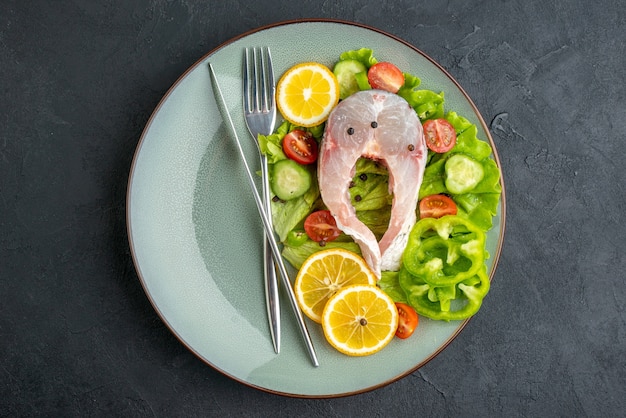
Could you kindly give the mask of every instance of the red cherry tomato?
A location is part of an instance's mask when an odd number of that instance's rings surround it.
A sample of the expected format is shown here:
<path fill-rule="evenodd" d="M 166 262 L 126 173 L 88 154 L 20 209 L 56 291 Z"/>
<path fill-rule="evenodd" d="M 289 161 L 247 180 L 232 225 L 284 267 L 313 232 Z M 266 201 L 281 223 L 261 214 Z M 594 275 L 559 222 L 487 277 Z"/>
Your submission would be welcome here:
<path fill-rule="evenodd" d="M 377 89 L 385 90 L 393 93 L 397 93 L 404 83 L 404 75 L 394 64 L 387 62 L 380 62 L 370 67 L 367 75 L 368 81 L 372 88 Z"/>
<path fill-rule="evenodd" d="M 282 143 L 284 151 L 287 157 L 295 161 L 300 164 L 306 165 L 314 163 L 317 159 L 318 155 L 318 146 L 317 142 L 310 132 L 299 130 L 294 130 L 285 135 Z"/>
<path fill-rule="evenodd" d="M 427 218 L 439 218 L 446 215 L 456 215 L 458 210 L 454 201 L 449 196 L 438 194 L 440 195 L 432 195 L 425 197 L 420 201 L 419 206 L 420 219 Z"/>
<path fill-rule="evenodd" d="M 443 153 L 448 151 L 453 148 L 456 143 L 456 132 L 453 126 L 445 119 L 431 119 L 433 120 L 428 120 L 423 124 L 424 134 L 428 148 L 437 153 Z"/>
<path fill-rule="evenodd" d="M 399 317 L 399 321 L 397 330 L 395 335 L 399 338 L 404 339 L 408 338 L 413 334 L 419 323 L 419 319 L 417 314 L 415 310 L 410 306 L 403 303 L 398 302 L 394 305 L 396 305 L 398 311 Z"/>
<path fill-rule="evenodd" d="M 327 210 L 322 210 L 311 213 L 305 220 L 304 228 L 307 235 L 315 242 L 327 242 L 335 240 L 341 233 L 332 214 Z"/>

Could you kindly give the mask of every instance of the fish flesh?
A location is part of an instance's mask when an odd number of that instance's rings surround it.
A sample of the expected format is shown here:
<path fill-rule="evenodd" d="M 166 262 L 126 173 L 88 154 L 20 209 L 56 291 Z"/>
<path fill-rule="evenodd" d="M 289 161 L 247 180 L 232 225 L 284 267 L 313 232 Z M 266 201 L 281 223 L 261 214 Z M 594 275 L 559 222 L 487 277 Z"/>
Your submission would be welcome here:
<path fill-rule="evenodd" d="M 427 150 L 421 123 L 415 112 L 405 99 L 395 94 L 381 90 L 364 90 L 356 93 L 341 101 L 332 111 L 327 121 L 324 136 L 321 143 L 318 164 L 318 179 L 322 199 L 343 232 L 352 237 L 359 246 L 363 257 L 379 279 L 382 271 L 399 269 L 402 255 L 407 243 L 409 233 L 416 221 L 416 206 L 426 164 Z M 349 187 L 354 175 L 356 162 L 361 156 L 378 161 L 386 166 L 389 174 L 389 191 L 393 196 L 390 223 L 379 243 L 372 231 L 357 218 L 355 209 L 350 200 Z"/>

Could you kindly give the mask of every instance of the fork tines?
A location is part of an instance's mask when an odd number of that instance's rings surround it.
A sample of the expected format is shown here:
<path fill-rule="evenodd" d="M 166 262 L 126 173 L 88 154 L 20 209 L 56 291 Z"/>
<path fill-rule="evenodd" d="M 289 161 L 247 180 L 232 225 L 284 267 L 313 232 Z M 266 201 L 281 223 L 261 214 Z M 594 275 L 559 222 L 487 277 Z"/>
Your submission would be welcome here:
<path fill-rule="evenodd" d="M 243 66 L 244 78 L 244 111 L 248 113 L 259 112 L 267 113 L 274 107 L 274 101 L 275 85 L 270 52 L 269 47 L 254 48 L 246 48 L 244 52 L 244 62 Z"/>

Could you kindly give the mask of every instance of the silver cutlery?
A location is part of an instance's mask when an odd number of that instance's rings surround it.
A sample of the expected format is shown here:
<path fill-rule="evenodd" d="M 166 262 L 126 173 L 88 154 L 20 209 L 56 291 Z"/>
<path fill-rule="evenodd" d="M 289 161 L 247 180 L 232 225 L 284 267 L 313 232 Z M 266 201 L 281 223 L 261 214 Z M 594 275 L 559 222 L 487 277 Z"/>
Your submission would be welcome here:
<path fill-rule="evenodd" d="M 269 245 L 277 265 L 282 282 L 283 287 L 286 289 L 289 301 L 296 318 L 298 327 L 307 349 L 310 358 L 314 366 L 319 366 L 314 347 L 301 311 L 300 310 L 283 261 L 280 252 L 269 218 L 265 210 L 265 206 L 256 188 L 255 182 L 248 164 L 240 141 L 217 80 L 213 67 L 210 62 L 208 65 L 215 97 L 223 117 L 235 141 L 246 172 L 247 177 L 265 232 Z"/>
<path fill-rule="evenodd" d="M 243 70 L 243 102 L 244 114 L 247 127 L 255 142 L 258 141 L 258 134 L 268 135 L 273 132 L 276 120 L 275 89 L 275 83 L 271 59 L 270 50 L 266 48 L 248 48 L 244 49 Z M 271 336 L 275 352 L 280 353 L 280 308 L 276 268 L 267 238 L 265 239 L 263 251 L 264 267 L 264 277 L 266 304 Z M 266 212 L 271 224 L 271 201 L 267 157 L 260 151 L 262 183 L 262 196 Z"/>

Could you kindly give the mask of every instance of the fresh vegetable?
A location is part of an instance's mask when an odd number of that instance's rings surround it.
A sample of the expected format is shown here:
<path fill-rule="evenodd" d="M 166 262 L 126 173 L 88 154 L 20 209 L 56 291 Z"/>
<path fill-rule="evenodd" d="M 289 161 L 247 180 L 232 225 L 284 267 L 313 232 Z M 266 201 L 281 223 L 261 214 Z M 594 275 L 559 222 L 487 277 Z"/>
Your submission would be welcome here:
<path fill-rule="evenodd" d="M 285 245 L 292 247 L 298 247 L 304 244 L 310 240 L 305 230 L 294 229 L 294 230 L 289 231 L 285 240 Z"/>
<path fill-rule="evenodd" d="M 461 194 L 469 192 L 477 186 L 484 176 L 484 171 L 482 165 L 478 162 L 470 157 L 462 154 L 454 154 L 445 162 L 445 170 L 446 176 L 445 185 L 449 192 L 456 194 Z"/>
<path fill-rule="evenodd" d="M 423 123 L 424 135 L 428 148 L 434 152 L 438 153 L 442 153 L 450 151 L 456 143 L 456 133 L 453 126 L 446 120 L 442 118 L 430 119 Z"/>
<path fill-rule="evenodd" d="M 368 168 L 364 163 L 360 170 L 357 168 L 358 175 L 354 176 L 349 188 L 352 203 L 357 211 L 376 210 L 382 209 L 391 204 L 393 200 L 389 194 L 389 178 L 386 170 L 384 175 L 367 172 Z M 360 161 L 370 161 L 372 160 L 362 159 Z"/>
<path fill-rule="evenodd" d="M 432 218 L 425 218 L 418 221 L 409 234 L 408 241 L 402 259 L 403 267 L 412 275 L 422 278 L 425 282 L 438 286 L 450 285 L 475 275 L 484 264 L 485 258 L 485 233 L 470 222 L 458 216 L 449 215 L 438 219 Z"/>
<path fill-rule="evenodd" d="M 444 286 L 436 286 L 426 282 L 423 278 L 412 275 L 403 267 L 397 276 L 399 285 L 406 293 L 408 303 L 413 306 L 418 314 L 436 320 L 442 320 L 446 321 L 467 319 L 476 313 L 479 309 L 485 296 L 488 292 L 490 287 L 489 277 L 486 273 L 486 266 L 483 265 L 474 276 L 463 280 L 455 284 Z"/>
<path fill-rule="evenodd" d="M 306 165 L 311 164 L 317 161 L 318 153 L 318 143 L 310 132 L 304 131 L 299 129 L 295 129 L 284 136 L 282 144 L 283 144 L 283 150 L 286 156 L 300 164 Z"/>
<path fill-rule="evenodd" d="M 425 196 L 419 203 L 419 212 L 420 218 L 439 218 L 446 215 L 457 215 L 457 207 L 454 201 L 448 196 L 441 194 Z"/>
<path fill-rule="evenodd" d="M 403 264 L 398 276 L 398 286 L 406 293 L 406 301 L 420 314 L 433 319 L 450 321 L 465 319 L 476 313 L 489 289 L 489 279 L 486 273 L 485 260 L 488 256 L 484 247 L 484 233 L 470 222 L 457 216 L 446 216 L 440 219 L 428 218 L 420 220 L 410 233 L 408 244 L 403 256 Z"/>
<path fill-rule="evenodd" d="M 357 50 L 352 50 L 346 51 L 340 54 L 339 61 L 348 60 L 357 60 L 364 64 L 366 68 L 370 68 L 370 67 L 378 62 L 373 55 L 373 50 L 366 48 L 362 48 Z"/>
<path fill-rule="evenodd" d="M 368 79 L 367 72 L 361 72 L 355 74 L 355 79 L 358 86 L 359 90 L 368 90 L 372 88 L 370 84 Z"/>
<path fill-rule="evenodd" d="M 338 81 L 340 89 L 340 99 L 344 99 L 356 92 L 361 90 L 357 74 L 363 74 L 367 75 L 367 68 L 361 61 L 354 59 L 340 60 L 334 66 L 333 71 Z M 362 79 L 360 75 L 358 77 L 360 78 L 362 84 Z"/>
<path fill-rule="evenodd" d="M 368 81 L 370 86 L 375 89 L 379 89 L 395 93 L 404 85 L 404 75 L 394 64 L 387 62 L 379 62 L 370 67 L 367 74 Z"/>
<path fill-rule="evenodd" d="M 287 201 L 276 198 L 272 199 L 271 203 L 273 226 L 281 241 L 285 241 L 290 232 L 300 230 L 306 235 L 303 230 L 302 223 L 309 214 L 318 207 L 321 203 L 320 195 L 317 181 L 314 177 L 308 191 L 301 196 Z"/>
<path fill-rule="evenodd" d="M 341 231 L 337 226 L 336 222 L 329 210 L 320 210 L 310 214 L 306 219 L 304 223 L 304 229 L 308 237 L 315 242 L 324 243 L 334 240 L 341 235 Z"/>
<path fill-rule="evenodd" d="M 404 72 L 405 81 L 403 86 L 398 90 L 397 94 L 406 100 L 416 112 L 420 120 L 423 122 L 429 119 L 444 117 L 444 92 L 438 93 L 429 90 L 417 89 L 422 82 L 419 78 Z"/>
<path fill-rule="evenodd" d="M 397 302 L 395 304 L 398 311 L 399 319 L 398 323 L 398 327 L 395 334 L 398 338 L 405 339 L 409 337 L 413 334 L 419 323 L 419 319 L 415 309 L 405 303 Z"/>
<path fill-rule="evenodd" d="M 355 242 L 342 240 L 341 237 L 334 241 L 329 242 L 322 246 L 318 243 L 309 239 L 297 246 L 291 246 L 285 245 L 282 255 L 294 268 L 299 269 L 307 258 L 313 254 L 328 249 L 342 249 L 350 251 L 356 254 L 361 255 L 359 247 Z"/>
<path fill-rule="evenodd" d="M 403 288 L 400 287 L 398 279 L 399 273 L 398 271 L 384 271 L 381 273 L 381 277 L 377 284 L 382 289 L 391 297 L 398 303 L 403 303 L 408 304 L 407 295 Z"/>
<path fill-rule="evenodd" d="M 290 159 L 285 159 L 277 162 L 273 165 L 270 179 L 270 183 L 272 190 L 277 197 L 283 200 L 290 200 L 304 195 L 311 186 L 313 179 L 310 171 L 301 165 Z"/>

